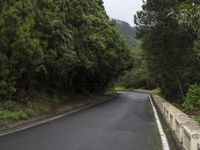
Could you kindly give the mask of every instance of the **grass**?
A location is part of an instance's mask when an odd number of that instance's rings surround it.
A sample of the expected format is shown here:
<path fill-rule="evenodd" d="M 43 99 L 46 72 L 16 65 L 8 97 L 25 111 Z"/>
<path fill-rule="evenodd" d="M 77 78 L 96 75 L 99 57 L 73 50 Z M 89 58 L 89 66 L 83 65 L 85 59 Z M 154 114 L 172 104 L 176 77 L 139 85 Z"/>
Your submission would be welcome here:
<path fill-rule="evenodd" d="M 161 93 L 161 92 L 160 88 L 157 88 L 151 91 L 154 93 L 160 95 Z"/>
<path fill-rule="evenodd" d="M 198 116 L 193 116 L 192 118 L 199 123 L 200 123 L 200 115 L 196 115 Z"/>
<path fill-rule="evenodd" d="M 0 111 L 0 120 L 6 121 L 7 120 L 18 120 L 27 119 L 28 117 L 28 115 L 24 112 L 20 110 L 21 111 L 12 111 L 2 110 L 4 111 Z"/>
<path fill-rule="evenodd" d="M 117 86 L 116 88 L 115 86 L 115 91 L 125 91 L 127 89 L 125 87 L 121 86 Z"/>
<path fill-rule="evenodd" d="M 21 110 L 19 106 L 18 106 L 16 102 L 10 100 L 2 103 L 0 103 L 0 120 L 15 120 L 22 119 L 26 119 L 28 116 L 25 112 Z"/>
<path fill-rule="evenodd" d="M 48 112 L 52 110 L 53 106 L 55 106 L 55 103 L 45 102 L 34 102 L 29 101 L 27 105 L 22 105 L 24 104 L 17 103 L 14 105 L 13 106 L 17 109 L 9 109 L 4 106 L 5 103 L 0 103 L 0 119 L 1 121 L 18 120 L 23 120 L 27 119 L 31 117 L 37 116 L 39 114 L 46 112 Z"/>

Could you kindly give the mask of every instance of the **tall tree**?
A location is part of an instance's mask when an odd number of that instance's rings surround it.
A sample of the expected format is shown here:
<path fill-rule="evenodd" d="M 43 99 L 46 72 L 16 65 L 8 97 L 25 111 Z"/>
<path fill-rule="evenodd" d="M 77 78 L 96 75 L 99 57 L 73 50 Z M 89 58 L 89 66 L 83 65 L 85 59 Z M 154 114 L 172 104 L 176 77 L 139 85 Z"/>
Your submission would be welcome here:
<path fill-rule="evenodd" d="M 162 1 L 158 0 L 148 0 L 143 6 L 143 11 L 138 12 L 135 18 L 135 22 L 138 26 L 138 37 L 143 41 L 142 47 L 146 56 L 147 61 L 152 75 L 155 79 L 161 88 L 163 94 L 168 97 L 172 100 L 178 98 L 184 97 L 185 93 L 188 88 L 190 83 L 195 82 L 197 78 L 193 76 L 194 70 L 196 73 L 200 73 L 198 67 L 194 67 L 195 64 L 197 64 L 197 56 L 191 51 L 194 38 L 192 33 L 188 30 L 183 28 L 179 26 L 176 19 L 176 15 L 178 2 L 173 0 L 166 0 Z"/>
<path fill-rule="evenodd" d="M 119 76 L 121 72 L 129 66 L 130 62 L 130 50 L 113 23 L 106 14 L 104 9 L 102 0 L 86 0 L 84 1 L 76 0 L 4 0 L 0 4 L 1 9 L 0 14 L 0 54 L 2 65 L 0 65 L 1 77 L 0 92 L 9 94 L 9 89 L 16 89 L 17 96 L 22 95 L 34 90 L 39 92 L 41 91 L 48 92 L 72 90 L 82 92 L 99 92 L 104 91 L 111 81 Z M 10 88 L 4 88 L 10 86 Z"/>

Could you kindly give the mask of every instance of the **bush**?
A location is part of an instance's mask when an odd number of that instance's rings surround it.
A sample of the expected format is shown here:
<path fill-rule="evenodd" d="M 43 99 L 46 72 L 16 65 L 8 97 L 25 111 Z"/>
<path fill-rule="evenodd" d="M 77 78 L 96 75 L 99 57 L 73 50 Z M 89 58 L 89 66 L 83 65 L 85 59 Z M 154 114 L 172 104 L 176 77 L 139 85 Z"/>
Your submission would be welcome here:
<path fill-rule="evenodd" d="M 27 115 L 27 116 L 31 117 L 36 115 L 37 114 L 36 111 L 35 111 L 31 108 L 27 108 L 25 112 Z"/>
<path fill-rule="evenodd" d="M 200 123 L 200 116 L 198 115 L 199 116 L 194 116 L 193 119 L 199 123 Z"/>
<path fill-rule="evenodd" d="M 27 119 L 28 117 L 26 113 L 20 110 L 21 111 L 14 111 L 14 112 L 3 110 L 5 111 L 0 111 L 0 120 L 16 120 L 23 119 Z"/>
<path fill-rule="evenodd" d="M 56 95 L 51 96 L 48 100 L 48 101 L 54 105 L 60 104 L 61 102 L 58 96 Z"/>
<path fill-rule="evenodd" d="M 14 112 L 15 111 L 19 111 L 20 109 L 16 103 L 16 102 L 10 100 L 3 103 L 3 108 L 8 111 Z"/>
<path fill-rule="evenodd" d="M 153 93 L 160 95 L 161 94 L 161 90 L 160 87 L 158 87 L 152 91 L 155 92 Z"/>
<path fill-rule="evenodd" d="M 7 120 L 16 120 L 27 119 L 27 118 L 35 115 L 36 113 L 32 108 L 28 107 L 26 110 L 26 111 L 21 110 L 19 105 L 16 102 L 9 100 L 5 102 L 1 102 L 0 105 L 0 120 L 6 121 Z"/>
<path fill-rule="evenodd" d="M 186 97 L 184 100 L 183 107 L 187 110 L 199 110 L 200 108 L 200 86 L 196 85 L 191 85 L 189 89 Z"/>

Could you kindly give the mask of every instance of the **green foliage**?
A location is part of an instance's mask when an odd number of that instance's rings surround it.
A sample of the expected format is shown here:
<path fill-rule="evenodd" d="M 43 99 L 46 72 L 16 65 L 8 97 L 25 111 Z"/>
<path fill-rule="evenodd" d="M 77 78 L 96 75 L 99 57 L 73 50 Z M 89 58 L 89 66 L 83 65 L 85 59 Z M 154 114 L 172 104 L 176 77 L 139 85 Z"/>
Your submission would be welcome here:
<path fill-rule="evenodd" d="M 50 110 L 52 106 L 61 103 L 61 95 L 67 91 L 72 92 L 76 92 L 88 94 L 95 92 L 104 92 L 119 75 L 131 65 L 130 49 L 128 45 L 117 29 L 115 24 L 107 16 L 104 9 L 102 0 L 86 0 L 82 1 L 78 0 L 2 0 L 0 3 L 0 90 L 0 100 L 6 101 L 0 106 L 1 110 L 1 119 L 23 119 L 41 112 L 46 112 Z M 44 100 L 40 93 L 45 93 Z M 14 99 L 15 101 L 8 101 L 8 99 Z"/>
<path fill-rule="evenodd" d="M 119 91 L 125 91 L 126 89 L 126 88 L 121 86 L 118 86 L 114 88 L 116 89 L 114 90 Z"/>
<path fill-rule="evenodd" d="M 29 107 L 28 107 L 25 112 L 25 114 L 29 117 L 31 117 L 37 115 L 37 112 L 36 111 Z"/>
<path fill-rule="evenodd" d="M 134 48 L 133 51 L 133 68 L 130 70 L 125 72 L 125 74 L 120 78 L 119 83 L 127 88 L 135 88 L 152 89 L 156 87 L 156 85 L 153 79 L 150 74 L 144 57 L 143 52 L 141 48 Z"/>
<path fill-rule="evenodd" d="M 26 113 L 22 111 L 16 111 L 12 112 L 8 111 L 0 111 L 0 120 L 14 120 L 27 119 L 28 117 Z"/>
<path fill-rule="evenodd" d="M 12 120 L 27 119 L 28 117 L 28 116 L 25 112 L 20 109 L 19 105 L 17 105 L 17 103 L 13 101 L 9 100 L 10 101 L 7 101 L 0 103 L 0 120 Z"/>
<path fill-rule="evenodd" d="M 199 41 L 200 33 L 200 5 L 199 1 L 191 0 L 184 0 L 178 7 L 178 13 L 177 18 L 179 22 L 180 25 L 187 29 L 190 29 L 193 34 L 194 37 L 193 42 L 193 48 L 192 52 L 198 56 L 198 60 L 196 65 L 199 67 L 200 57 L 200 39 Z M 200 88 L 199 84 L 200 84 L 199 80 L 197 79 L 196 80 L 196 85 L 192 85 L 189 89 L 186 97 L 184 100 L 183 106 L 186 110 L 194 112 L 195 111 L 199 111 L 200 107 Z M 199 78 L 200 73 L 198 72 L 197 74 L 194 70 L 193 75 L 194 76 L 195 76 L 198 78 Z M 193 118 L 199 122 L 200 122 L 200 118 L 199 115 L 197 116 L 196 116 Z M 193 68 L 195 68 L 194 65 Z"/>
<path fill-rule="evenodd" d="M 8 61 L 5 55 L 1 54 L 1 51 L 0 53 L 0 99 L 8 95 L 10 95 L 15 91 L 14 84 L 11 80 L 13 80 L 9 77 L 10 75 L 8 63 Z"/>
<path fill-rule="evenodd" d="M 112 80 L 116 79 L 122 72 L 128 68 L 131 63 L 130 58 L 130 50 L 125 41 L 116 28 L 115 24 L 109 19 L 105 12 L 102 1 L 92 0 L 78 1 L 80 0 L 63 0 L 57 1 L 53 0 L 49 1 L 43 0 L 21 0 L 7 1 L 3 0 L 0 4 L 1 9 L 0 12 L 0 99 L 4 99 L 10 97 L 20 100 L 30 91 L 43 91 L 47 93 L 53 94 L 57 92 L 64 92 L 67 90 L 84 93 L 99 92 L 104 92 Z M 53 98 L 52 101 L 58 102 L 58 99 Z"/>
<path fill-rule="evenodd" d="M 196 120 L 194 121 L 198 121 L 196 122 L 200 123 L 200 115 L 196 116 L 195 116 L 192 118 Z"/>
<path fill-rule="evenodd" d="M 190 0 L 186 0 L 180 4 L 178 8 L 179 12 L 178 17 L 180 25 L 181 24 L 185 25 L 187 27 L 191 27 L 197 32 L 199 32 L 200 30 L 199 26 L 200 22 L 200 18 L 199 20 L 200 14 L 200 3 L 198 1 Z"/>
<path fill-rule="evenodd" d="M 31 101 L 27 101 L 27 104 L 19 103 L 18 101 L 18 103 L 14 101 L 8 100 L 0 103 L 0 120 L 19 120 L 26 119 L 30 117 L 33 117 L 41 113 L 48 112 L 51 110 L 54 105 L 60 104 L 60 102 L 57 96 L 53 96 L 48 99 L 44 99 L 39 101 L 35 100 Z"/>
<path fill-rule="evenodd" d="M 183 26 L 180 26 L 177 20 L 177 7 L 182 3 L 177 1 L 171 0 L 162 1 L 156 0 L 149 0 L 143 4 L 143 11 L 138 12 L 135 16 L 135 22 L 138 27 L 138 31 L 137 35 L 142 41 L 142 47 L 148 69 L 149 74 L 158 85 L 161 89 L 161 93 L 165 96 L 170 100 L 176 101 L 182 99 L 190 85 L 196 83 L 200 83 L 199 77 L 200 73 L 200 69 L 199 66 L 200 62 L 197 54 L 193 50 L 193 43 L 195 39 L 194 33 L 188 28 L 184 28 Z"/>
<path fill-rule="evenodd" d="M 161 94 L 161 89 L 158 87 L 152 91 L 153 93 L 157 94 Z"/>
<path fill-rule="evenodd" d="M 180 24 L 187 28 L 189 28 L 193 30 L 197 37 L 198 37 L 194 43 L 194 50 L 200 58 L 200 39 L 199 41 L 200 33 L 200 5 L 199 1 L 189 0 L 187 0 L 185 1 L 179 5 L 178 9 L 179 11 L 178 17 L 177 18 Z"/>
<path fill-rule="evenodd" d="M 200 106 L 200 86 L 196 85 L 192 85 L 189 89 L 186 97 L 184 100 L 183 107 L 187 110 L 199 110 Z"/>
<path fill-rule="evenodd" d="M 54 105 L 62 103 L 61 102 L 61 101 L 58 97 L 57 95 L 52 95 L 54 96 L 51 96 L 48 100 L 50 103 Z"/>
<path fill-rule="evenodd" d="M 5 101 L 3 104 L 3 108 L 8 111 L 12 111 L 10 112 L 14 111 L 12 112 L 16 111 L 19 111 L 20 110 L 17 104 L 16 103 L 16 102 L 9 100 L 10 101 Z"/>

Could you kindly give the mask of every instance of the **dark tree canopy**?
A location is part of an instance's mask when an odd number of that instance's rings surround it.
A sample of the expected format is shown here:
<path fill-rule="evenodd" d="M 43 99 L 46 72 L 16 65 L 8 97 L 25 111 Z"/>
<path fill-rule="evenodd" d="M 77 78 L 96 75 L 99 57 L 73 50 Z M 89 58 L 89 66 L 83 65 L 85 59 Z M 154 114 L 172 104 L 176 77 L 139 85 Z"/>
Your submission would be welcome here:
<path fill-rule="evenodd" d="M 161 0 L 148 0 L 143 6 L 143 11 L 138 12 L 135 16 L 135 22 L 138 27 L 138 32 L 137 36 L 142 40 L 142 48 L 144 52 L 148 66 L 150 72 L 155 81 L 161 88 L 163 94 L 171 99 L 171 100 L 179 98 L 184 97 L 190 84 L 200 83 L 200 79 L 198 75 L 200 75 L 200 71 L 198 55 L 193 51 L 193 43 L 196 37 L 193 31 L 189 28 L 185 28 L 179 24 L 177 17 L 178 13 L 177 7 L 182 3 L 177 1 L 171 0 L 159 1 Z"/>
<path fill-rule="evenodd" d="M 110 20 L 106 14 L 101 0 L 86 0 L 82 1 L 78 0 L 4 0 L 0 2 L 0 76 L 0 99 L 33 90 L 52 91 L 64 91 L 69 90 L 81 92 L 100 92 L 105 90 L 113 79 L 116 79 L 130 64 L 130 51 L 124 40 L 116 28 L 114 23 Z"/>

